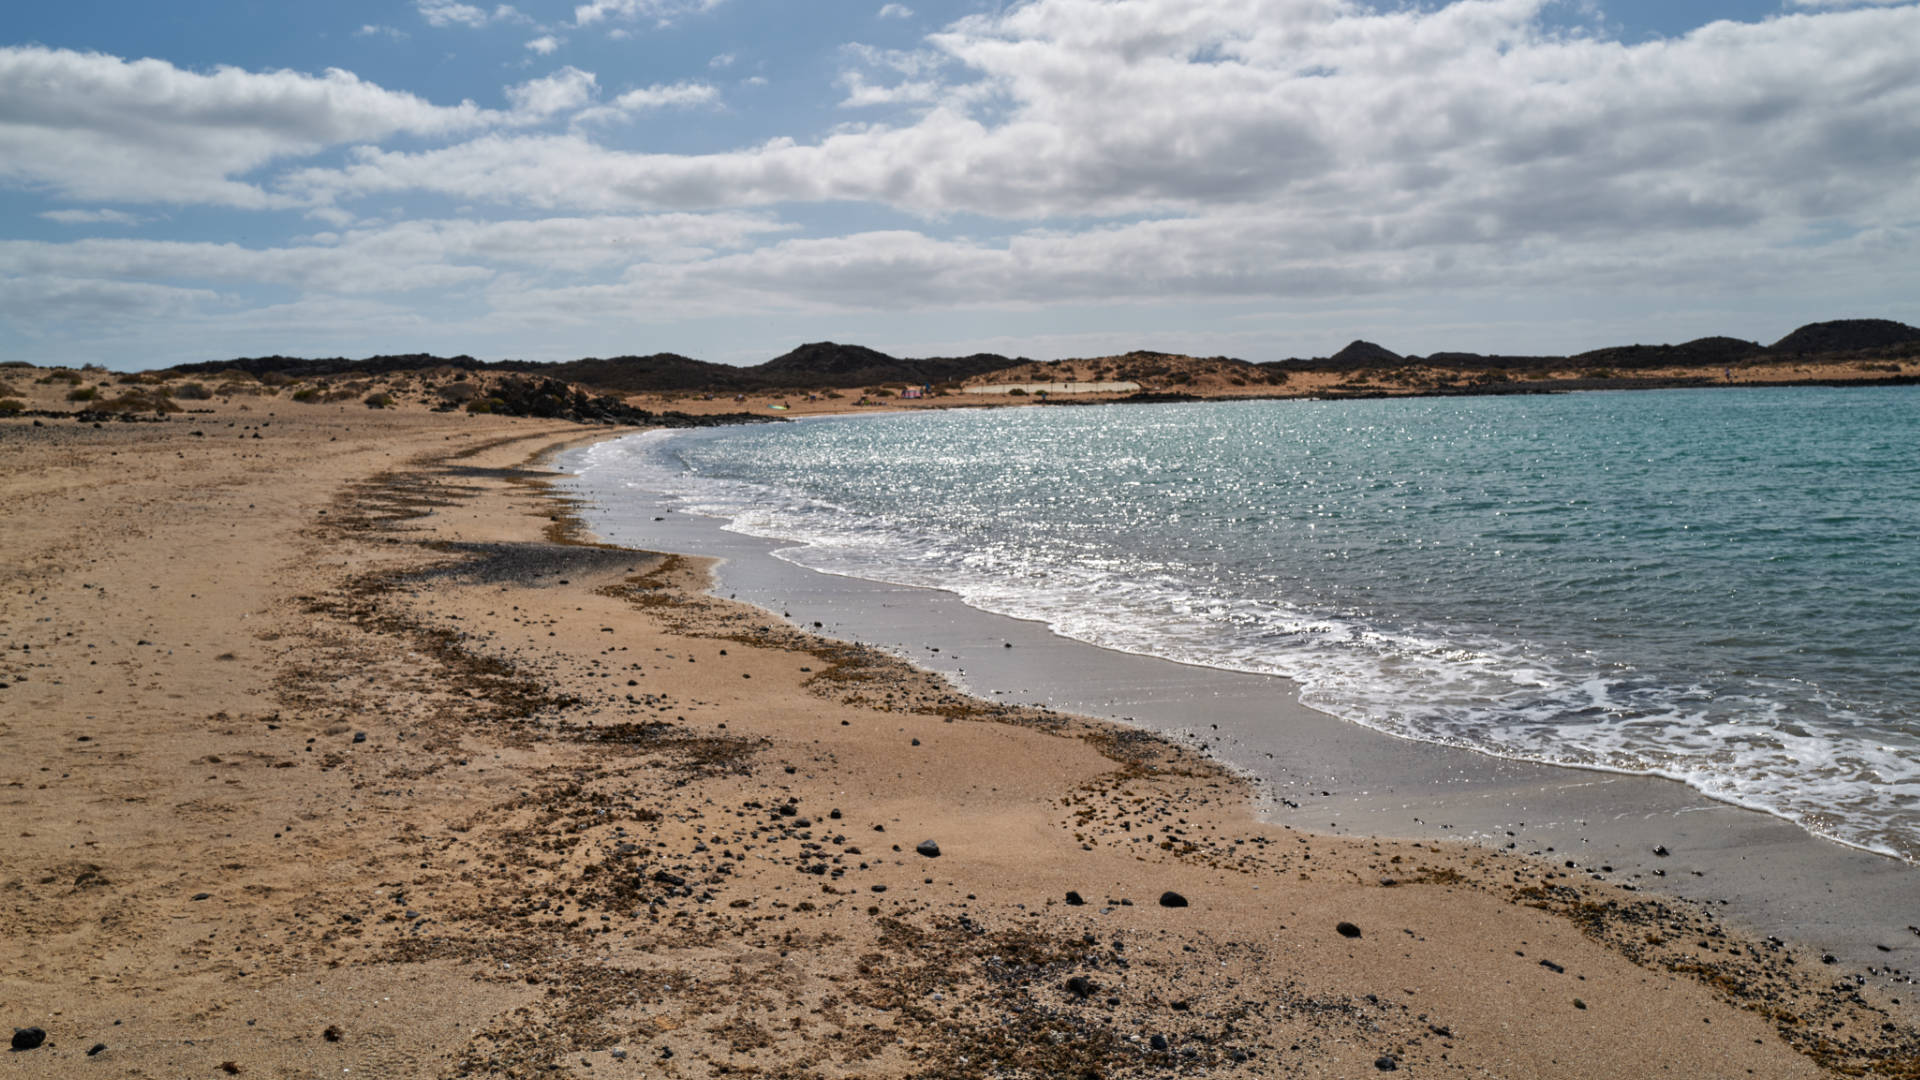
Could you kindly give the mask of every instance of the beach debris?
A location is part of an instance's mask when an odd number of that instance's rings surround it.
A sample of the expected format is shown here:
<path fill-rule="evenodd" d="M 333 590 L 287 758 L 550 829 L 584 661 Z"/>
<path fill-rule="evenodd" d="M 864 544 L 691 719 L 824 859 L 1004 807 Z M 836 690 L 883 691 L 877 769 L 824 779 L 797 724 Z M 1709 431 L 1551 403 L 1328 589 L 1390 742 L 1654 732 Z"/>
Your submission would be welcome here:
<path fill-rule="evenodd" d="M 1398 1067 L 1397 1063 L 1393 1057 L 1387 1055 L 1383 1055 L 1374 1062 L 1375 1068 L 1379 1071 L 1386 1072 L 1397 1071 Z"/>
<path fill-rule="evenodd" d="M 368 737 L 366 731 L 359 731 L 354 734 L 352 741 L 355 745 L 366 742 Z"/>
<path fill-rule="evenodd" d="M 1342 937 L 1356 939 L 1362 936 L 1362 930 L 1352 922 L 1342 921 L 1336 924 L 1336 930 Z"/>
<path fill-rule="evenodd" d="M 201 892 L 190 897 L 190 901 L 203 901 L 209 899 L 212 894 L 207 892 Z"/>
<path fill-rule="evenodd" d="M 1538 965 L 1557 974 L 1565 973 L 1565 967 L 1548 959 L 1541 959 Z"/>
<path fill-rule="evenodd" d="M 11 1049 L 15 1051 L 28 1051 L 40 1047 L 45 1041 L 47 1036 L 45 1031 L 39 1027 L 15 1028 L 11 1041 Z"/>
<path fill-rule="evenodd" d="M 916 844 L 915 851 L 924 857 L 933 858 L 941 857 L 941 849 L 936 841 L 929 839 Z"/>
<path fill-rule="evenodd" d="M 1084 906 L 1087 902 L 1077 891 L 1069 890 L 1065 895 L 1065 903 L 1071 906 Z"/>
<path fill-rule="evenodd" d="M 1158 902 L 1162 908 L 1184 908 L 1189 906 L 1189 902 L 1184 896 L 1177 892 L 1169 890 L 1162 893 Z"/>
<path fill-rule="evenodd" d="M 616 1060 L 624 1060 L 628 1057 L 628 1052 L 625 1048 L 619 1047 L 615 1047 L 610 1050 L 610 1056 Z"/>
<path fill-rule="evenodd" d="M 1669 857 L 1670 851 L 1663 845 L 1658 845 L 1651 850 L 1653 854 L 1658 857 Z"/>

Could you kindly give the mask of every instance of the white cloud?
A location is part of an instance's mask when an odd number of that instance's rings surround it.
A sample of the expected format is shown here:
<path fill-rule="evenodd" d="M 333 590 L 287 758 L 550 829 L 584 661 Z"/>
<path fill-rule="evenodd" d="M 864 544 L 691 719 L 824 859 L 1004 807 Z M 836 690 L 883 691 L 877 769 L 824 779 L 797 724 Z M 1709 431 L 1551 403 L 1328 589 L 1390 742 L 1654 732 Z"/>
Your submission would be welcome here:
<path fill-rule="evenodd" d="M 451 220 L 416 221 L 324 233 L 281 247 L 251 248 L 229 243 L 96 239 L 68 242 L 0 241 L 0 310 L 24 327 L 48 329 L 73 318 L 195 318 L 246 307 L 236 293 L 268 286 L 294 289 L 311 302 L 326 297 L 385 297 L 482 288 L 503 281 L 511 288 L 539 286 L 562 289 L 580 277 L 642 264 L 677 265 L 740 249 L 792 228 L 762 213 L 571 217 L 495 222 Z"/>
<path fill-rule="evenodd" d="M 843 55 L 861 66 L 843 71 L 839 81 L 849 92 L 840 104 L 844 107 L 857 107 L 896 104 L 924 104 L 955 96 L 957 91 L 937 78 L 939 72 L 949 64 L 950 56 L 935 50 L 890 50 L 857 43 L 843 47 Z M 899 77 L 890 83 L 877 83 L 871 80 L 869 71 L 881 72 L 883 78 Z"/>
<path fill-rule="evenodd" d="M 490 10 L 454 0 L 415 0 L 417 10 L 429 25 L 438 28 L 461 26 L 478 29 L 497 22 L 527 21 L 525 16 L 509 5 L 501 4 Z"/>
<path fill-rule="evenodd" d="M 41 212 L 38 216 L 44 219 L 70 225 L 91 224 L 107 224 L 133 226 L 143 224 L 149 219 L 122 211 L 111 209 L 84 210 L 80 209 L 62 209 Z"/>
<path fill-rule="evenodd" d="M 208 290 L 95 279 L 77 279 L 43 276 L 13 276 L 0 273 L 0 313 L 32 336 L 37 328 L 68 320 L 84 323 L 121 319 L 170 320 L 191 314 L 220 299 L 220 294 Z"/>
<path fill-rule="evenodd" d="M 1920 79 L 1906 43 L 1920 39 L 1920 6 L 1891 4 L 1712 24 L 1684 36 L 1630 44 L 1546 26 L 1542 0 L 1474 0 L 1387 9 L 1340 0 L 1032 0 L 957 21 L 908 51 L 853 47 L 841 54 L 846 105 L 913 106 L 878 123 L 807 129 L 710 154 L 657 153 L 604 123 L 657 109 L 717 106 L 720 92 L 700 81 L 647 85 L 605 100 L 594 74 L 571 67 L 505 89 L 511 111 L 437 105 L 344 74 L 187 72 L 163 63 L 29 49 L 0 49 L 0 181 L 94 203 L 209 202 L 326 214 L 341 230 L 278 249 L 145 246 L 130 239 L 0 248 L 0 275 L 65 282 L 72 302 L 162 311 L 179 301 L 209 313 L 255 282 L 301 291 L 304 319 L 349 296 L 459 297 L 463 326 L 587 325 L 611 312 L 638 323 L 738 312 L 839 312 L 1188 303 L 1490 295 L 1920 295 Z M 786 230 L 769 208 L 827 202 L 913 214 L 921 227 Z M 420 193 L 528 222 L 352 224 Z M 580 22 L 673 18 L 713 4 L 607 0 L 577 8 Z M 113 290 L 112 284 L 222 289 L 220 296 Z M 301 159 L 344 146 L 344 164 Z"/>
<path fill-rule="evenodd" d="M 911 18 L 914 13 L 912 9 L 902 4 L 896 3 L 886 3 L 878 11 L 876 17 L 884 19 L 904 19 Z"/>
<path fill-rule="evenodd" d="M 524 44 L 525 48 L 541 56 L 547 56 L 557 51 L 562 43 L 560 39 L 553 35 L 547 34 L 528 41 Z"/>
<path fill-rule="evenodd" d="M 582 111 L 574 118 L 576 123 L 603 123 L 627 119 L 641 111 L 674 107 L 687 107 L 716 103 L 719 98 L 718 89 L 708 84 L 684 82 L 670 85 L 661 84 L 629 91 L 618 96 L 606 105 Z"/>
<path fill-rule="evenodd" d="M 717 70 L 730 67 L 736 62 L 737 56 L 732 53 L 720 53 L 711 58 L 708 64 L 709 68 Z"/>
<path fill-rule="evenodd" d="M 591 0 L 575 7 L 575 24 L 583 27 L 609 19 L 636 20 L 646 19 L 664 25 L 683 15 L 701 13 L 718 7 L 725 0 Z"/>
<path fill-rule="evenodd" d="M 1900 4 L 1912 3 L 1914 0 L 1789 0 L 1793 6 L 1801 8 L 1846 8 L 1864 6 L 1889 6 Z"/>
<path fill-rule="evenodd" d="M 397 41 L 406 39 L 411 35 L 395 27 L 377 24 L 364 24 L 354 32 L 354 37 L 384 37 Z"/>
<path fill-rule="evenodd" d="M 1754 222 L 1920 214 L 1920 187 L 1907 182 L 1920 155 L 1920 76 L 1904 44 L 1920 38 L 1920 8 L 1905 7 L 1710 25 L 1683 38 L 1632 45 L 1550 32 L 1536 20 L 1541 0 L 1465 0 L 1437 10 L 1377 13 L 1331 0 L 1129 0 L 1038 0 L 996 16 L 974 16 L 929 39 L 965 82 L 910 77 L 898 87 L 856 83 L 861 100 L 917 100 L 930 106 L 909 126 L 884 125 L 697 156 L 625 153 L 583 141 L 485 138 L 463 146 L 406 153 L 369 150 L 343 170 L 301 173 L 295 187 L 346 196 L 421 187 L 471 199 L 591 208 L 691 208 L 818 200 L 874 201 L 919 214 L 977 213 L 1005 219 L 1211 213 L 1271 204 L 1317 232 L 1333 224 L 1350 245 L 1391 248 L 1446 242 L 1522 243 L 1535 236 L 1655 235 L 1675 229 L 1747 228 Z M 576 180 L 560 191 L 539 179 L 557 172 Z"/>
<path fill-rule="evenodd" d="M 522 118 L 538 120 L 560 113 L 581 109 L 593 101 L 599 91 L 595 74 L 570 66 L 566 66 L 545 77 L 538 78 L 507 88 L 505 94 L 515 113 Z"/>
<path fill-rule="evenodd" d="M 0 184 L 23 185 L 74 199 L 222 205 L 255 208 L 292 205 L 290 200 L 239 178 L 277 161 L 306 156 L 339 144 L 377 141 L 396 134 L 436 136 L 472 131 L 504 119 L 469 102 L 441 107 L 411 94 L 388 90 L 336 69 L 317 76 L 288 71 L 250 72 L 228 66 L 197 73 L 155 59 L 130 61 L 107 55 L 32 47 L 0 47 Z"/>

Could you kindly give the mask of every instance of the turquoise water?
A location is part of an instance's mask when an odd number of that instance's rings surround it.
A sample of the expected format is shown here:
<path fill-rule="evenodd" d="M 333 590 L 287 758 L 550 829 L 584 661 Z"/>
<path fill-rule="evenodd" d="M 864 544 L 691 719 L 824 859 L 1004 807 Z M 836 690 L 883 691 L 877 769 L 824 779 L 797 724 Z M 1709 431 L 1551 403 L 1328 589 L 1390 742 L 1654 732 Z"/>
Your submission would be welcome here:
<path fill-rule="evenodd" d="M 1308 704 L 1392 734 L 1512 757 L 1672 777 L 1714 797 L 1784 816 L 1826 836 L 1912 861 L 1920 852 L 1920 389 L 1709 391 L 1348 402 L 1264 402 L 941 412 L 638 436 L 594 449 L 587 473 L 677 497 L 682 508 L 727 519 L 730 529 L 793 541 L 780 557 L 827 572 L 947 589 L 983 609 L 1043 621 L 1060 633 L 1109 647 L 1296 679 Z"/>

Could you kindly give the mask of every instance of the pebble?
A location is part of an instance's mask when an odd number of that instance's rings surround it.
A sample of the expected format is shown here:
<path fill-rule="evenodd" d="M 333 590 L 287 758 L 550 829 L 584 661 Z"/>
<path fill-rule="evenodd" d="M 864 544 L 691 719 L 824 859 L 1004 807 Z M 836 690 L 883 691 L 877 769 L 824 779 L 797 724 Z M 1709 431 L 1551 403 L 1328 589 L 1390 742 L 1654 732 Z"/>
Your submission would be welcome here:
<path fill-rule="evenodd" d="M 202 901 L 210 898 L 212 894 L 205 892 L 201 892 L 193 895 L 190 899 L 193 901 Z"/>
<path fill-rule="evenodd" d="M 1096 988 L 1089 978 L 1082 975 L 1077 975 L 1068 979 L 1065 984 L 1066 990 L 1077 998 L 1084 1000 L 1092 996 Z"/>
<path fill-rule="evenodd" d="M 922 842 L 915 846 L 916 853 L 929 858 L 937 858 L 942 854 L 938 843 L 930 839 Z"/>
<path fill-rule="evenodd" d="M 1149 1044 L 1153 1050 L 1162 1051 L 1169 1049 L 1169 1042 L 1163 1035 L 1155 1034 L 1150 1037 Z"/>
<path fill-rule="evenodd" d="M 1076 891 L 1068 891 L 1065 896 L 1065 902 L 1070 906 L 1084 906 L 1086 902 L 1082 896 Z"/>
<path fill-rule="evenodd" d="M 368 737 L 366 732 L 362 731 L 355 733 L 351 741 L 356 744 L 364 743 Z"/>
<path fill-rule="evenodd" d="M 1398 1066 L 1395 1060 L 1390 1056 L 1383 1055 L 1377 1059 L 1374 1064 L 1376 1069 L 1383 1072 L 1397 1071 Z"/>
<path fill-rule="evenodd" d="M 11 1041 L 11 1050 L 16 1051 L 26 1051 L 35 1049 L 41 1046 L 46 1040 L 46 1032 L 39 1027 L 15 1028 Z"/>
<path fill-rule="evenodd" d="M 1166 891 L 1161 894 L 1158 902 L 1161 907 L 1168 908 L 1184 908 L 1189 906 L 1188 900 L 1182 895 L 1173 891 Z"/>
<path fill-rule="evenodd" d="M 610 1052 L 610 1056 L 617 1060 L 624 1060 L 628 1055 L 627 1049 L 615 1047 Z"/>
<path fill-rule="evenodd" d="M 103 1043 L 96 1043 L 86 1051 L 86 1055 L 90 1057 L 95 1056 L 105 1051 L 108 1047 Z"/>
<path fill-rule="evenodd" d="M 1342 921 L 1337 924 L 1336 931 L 1342 936 L 1348 938 L 1359 938 L 1363 935 L 1361 929 L 1356 925 L 1350 922 Z"/>

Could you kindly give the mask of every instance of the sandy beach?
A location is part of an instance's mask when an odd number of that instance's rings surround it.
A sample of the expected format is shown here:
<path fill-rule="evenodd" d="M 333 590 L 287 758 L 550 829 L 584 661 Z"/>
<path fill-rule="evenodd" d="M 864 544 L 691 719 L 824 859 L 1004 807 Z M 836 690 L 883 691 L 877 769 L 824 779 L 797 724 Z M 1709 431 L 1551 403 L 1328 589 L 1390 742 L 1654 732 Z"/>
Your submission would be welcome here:
<path fill-rule="evenodd" d="M 1322 834 L 1258 818 L 1251 786 L 1188 746 L 1062 712 L 979 700 L 887 653 L 807 635 L 764 609 L 708 595 L 709 562 L 604 545 L 551 483 L 554 454 L 619 432 L 560 422 L 234 396 L 149 424 L 0 418 L 0 684 L 0 919 L 0 1024 L 45 1033 L 0 1066 L 18 1076 L 1072 1076 L 1185 1075 L 1920 1076 L 1914 1002 L 1805 947 L 1732 930 L 1707 909 L 1480 844 Z"/>

